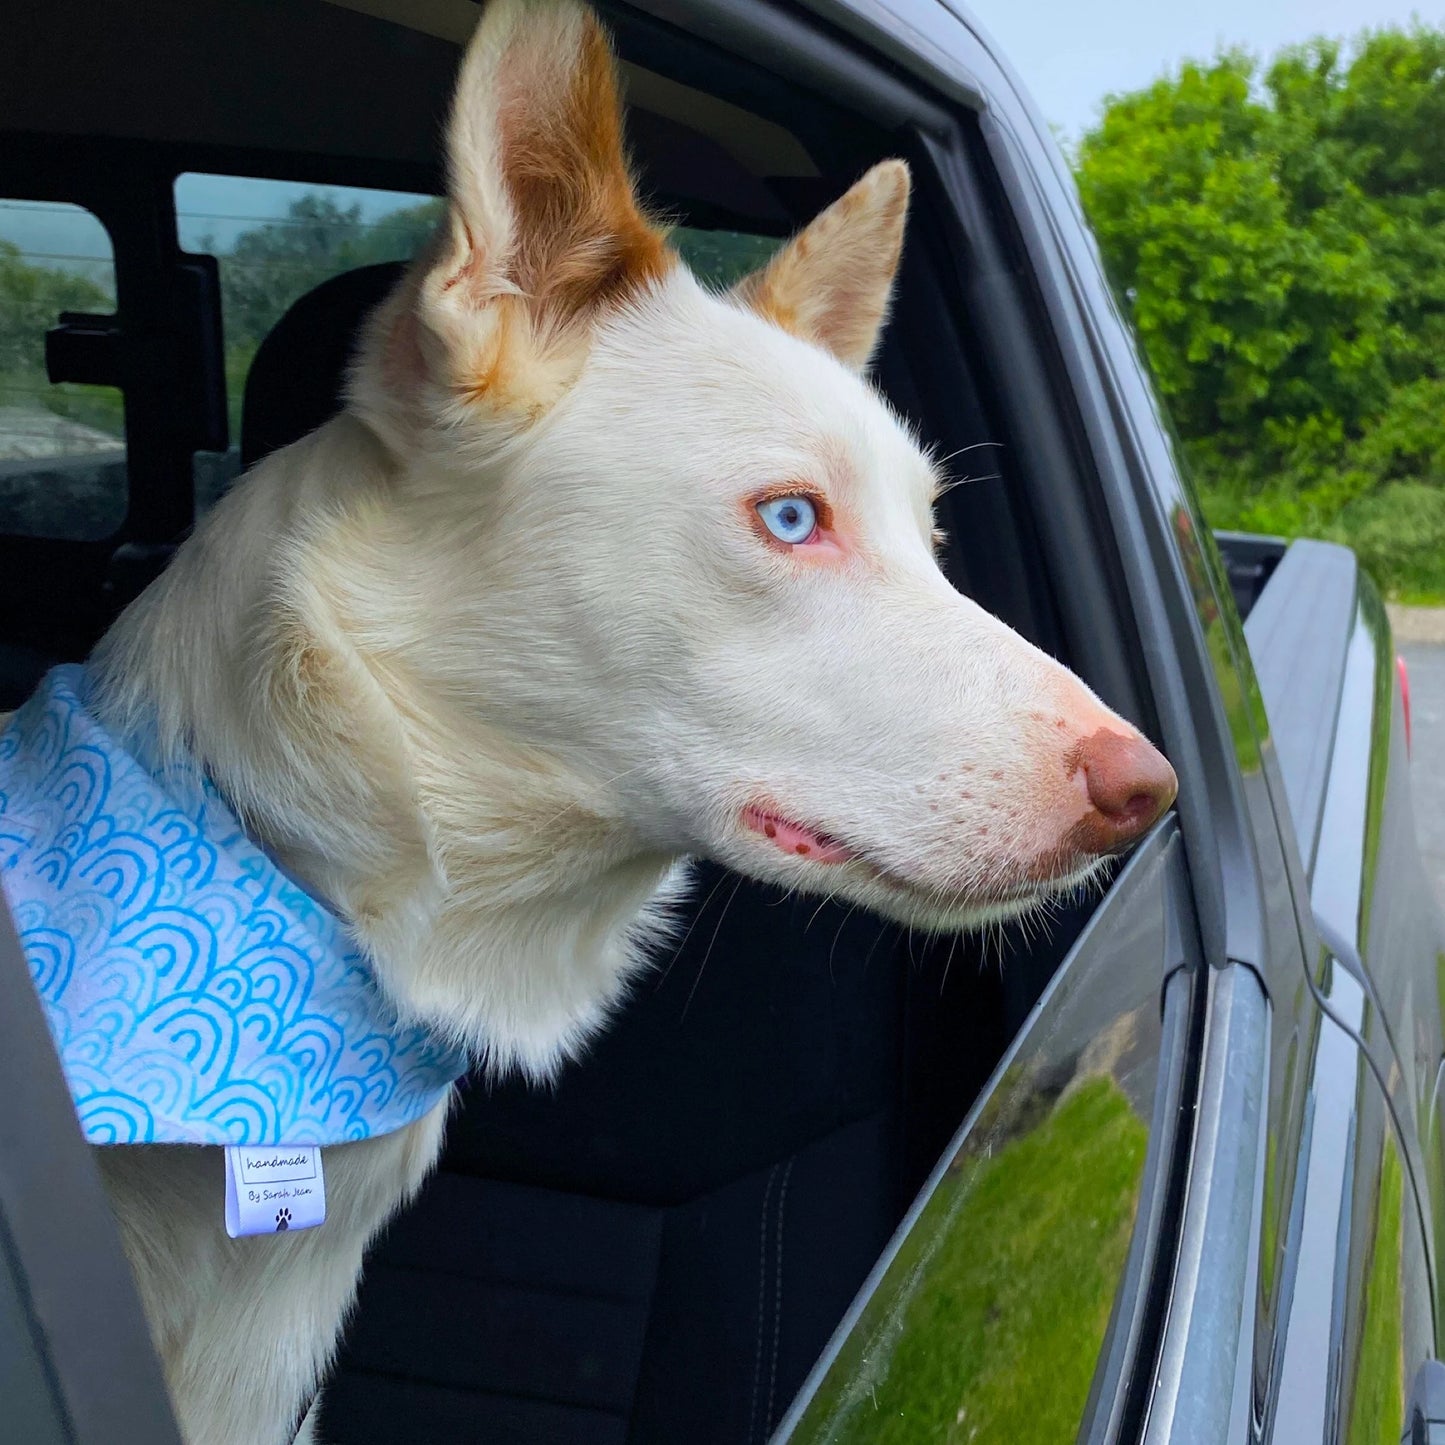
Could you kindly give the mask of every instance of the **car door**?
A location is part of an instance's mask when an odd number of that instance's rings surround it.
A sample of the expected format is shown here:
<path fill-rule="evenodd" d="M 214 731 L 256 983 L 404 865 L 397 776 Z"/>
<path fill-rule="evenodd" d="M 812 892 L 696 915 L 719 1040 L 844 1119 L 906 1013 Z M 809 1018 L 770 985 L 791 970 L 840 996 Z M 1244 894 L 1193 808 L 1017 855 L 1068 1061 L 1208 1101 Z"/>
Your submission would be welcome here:
<path fill-rule="evenodd" d="M 943 197 L 957 242 L 959 327 L 982 352 L 1016 424 L 1008 439 L 1038 487 L 1039 551 L 1074 601 L 1074 647 L 1091 679 L 1110 675 L 1100 649 L 1118 592 L 1086 592 L 1086 563 L 1108 558 L 1147 663 L 1147 703 L 1182 782 L 1177 821 L 1121 873 L 953 1142 L 781 1429 L 779 1439 L 1027 1438 L 1031 1439 L 1218 1438 L 1250 1417 L 1254 1334 L 1249 1330 L 1267 1165 L 1266 1126 L 1297 1106 L 1292 1076 L 1274 1062 L 1291 1035 L 1270 997 L 1303 976 L 1302 942 L 1248 688 L 1219 598 L 1218 564 L 1190 496 L 1139 447 L 1139 427 L 1158 426 L 1146 386 L 1124 394 L 1100 345 L 1099 297 L 1077 284 L 1076 208 L 1001 67 L 966 26 L 944 9 L 910 10 L 906 20 L 835 7 L 838 24 L 910 59 L 916 72 L 953 106 L 953 128 L 934 121 L 921 134 L 920 194 Z M 1121 1135 L 1110 1157 L 1137 1169 L 1088 1188 L 1093 1105 L 1113 1116 Z M 1069 1263 L 1055 1279 L 1029 1251 L 1029 1239 Z M 1052 1171 L 1059 1157 L 1080 1195 L 1067 1195 Z M 1272 1161 L 1292 1181 L 1294 1157 Z M 1110 1040 L 1131 1039 L 1112 1062 Z M 1159 1030 L 1141 1028 L 1150 1009 Z"/>
<path fill-rule="evenodd" d="M 1124 867 L 973 1108 L 774 1438 L 796 1442 L 1111 1439 L 1135 1423 L 1147 1396 L 1159 1300 L 1150 1289 L 1178 1202 L 1172 1163 L 1189 1134 L 1198 1037 L 1190 1022 L 1211 984 L 1202 961 L 1178 827 L 1167 819 Z M 1258 994 L 1252 975 L 1237 984 Z"/>

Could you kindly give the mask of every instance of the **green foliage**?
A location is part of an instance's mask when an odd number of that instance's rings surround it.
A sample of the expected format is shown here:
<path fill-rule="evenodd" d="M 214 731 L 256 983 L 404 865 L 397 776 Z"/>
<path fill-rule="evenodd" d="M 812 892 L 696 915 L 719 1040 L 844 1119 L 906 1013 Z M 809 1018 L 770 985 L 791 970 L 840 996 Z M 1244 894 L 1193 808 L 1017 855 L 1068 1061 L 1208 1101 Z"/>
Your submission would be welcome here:
<path fill-rule="evenodd" d="M 1394 592 L 1445 596 L 1445 550 L 1423 540 L 1438 535 L 1439 493 L 1445 484 L 1445 160 L 1445 31 L 1419 27 L 1366 34 L 1348 54 L 1334 41 L 1318 40 L 1285 51 L 1265 68 L 1236 51 L 1205 65 L 1189 63 L 1144 91 L 1110 99 L 1100 123 L 1078 147 L 1078 181 L 1108 269 L 1123 298 L 1215 525 L 1333 536 L 1358 544 L 1383 586 Z"/>
<path fill-rule="evenodd" d="M 765 264 L 782 243 L 779 238 L 727 231 L 677 227 L 670 232 L 670 240 L 690 269 L 709 286 L 723 291 Z"/>
<path fill-rule="evenodd" d="M 49 384 L 44 356 L 44 335 L 64 310 L 107 314 L 113 307 L 113 297 L 107 289 L 89 277 L 70 270 L 27 262 L 19 246 L 0 238 L 0 404 L 23 405 L 28 400 L 52 412 L 117 435 L 123 430 L 120 393 L 108 388 Z"/>
<path fill-rule="evenodd" d="M 1416 483 L 1395 483 L 1370 494 L 1345 509 L 1328 530 L 1330 537 L 1354 547 L 1362 564 L 1374 576 L 1390 576 L 1398 599 L 1408 602 L 1431 602 L 1439 599 L 1445 550 L 1445 491 Z"/>
<path fill-rule="evenodd" d="M 252 353 L 292 302 L 330 276 L 371 263 L 409 259 L 430 236 L 441 217 L 443 203 L 438 199 L 390 212 L 374 222 L 364 222 L 358 202 L 344 208 L 328 195 L 311 192 L 290 203 L 286 216 L 240 233 L 229 251 L 221 251 L 210 237 L 203 239 L 201 249 L 220 254 L 223 313 L 228 348 Z"/>
<path fill-rule="evenodd" d="M 108 312 L 113 304 L 107 293 L 91 279 L 71 272 L 27 263 L 16 244 L 0 238 L 0 373 L 30 372 L 43 374 L 43 334 L 63 310 Z"/>

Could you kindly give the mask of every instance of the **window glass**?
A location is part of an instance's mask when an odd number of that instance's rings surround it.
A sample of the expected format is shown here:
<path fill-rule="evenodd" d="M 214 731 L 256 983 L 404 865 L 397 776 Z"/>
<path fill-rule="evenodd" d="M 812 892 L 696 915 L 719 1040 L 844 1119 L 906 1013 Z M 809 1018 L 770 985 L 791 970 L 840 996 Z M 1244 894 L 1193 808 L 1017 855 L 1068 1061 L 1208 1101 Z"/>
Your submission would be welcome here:
<path fill-rule="evenodd" d="M 116 532 L 126 512 L 126 465 L 122 395 L 116 388 L 49 382 L 45 358 L 45 335 L 64 311 L 108 315 L 116 308 L 113 254 L 107 230 L 91 212 L 72 204 L 0 198 L 0 533 L 96 539 Z"/>
<path fill-rule="evenodd" d="M 1189 994 L 1184 974 L 1176 973 L 1160 1006 L 1166 966 L 1193 954 L 1177 927 L 1184 875 L 1177 835 L 1158 832 L 1130 859 L 942 1160 L 858 1316 L 815 1390 L 776 1437 L 798 1445 L 907 1445 L 913 1441 L 1026 1441 L 1062 1445 L 1089 1438 L 1095 1409 L 1107 1413 L 1128 1369 L 1131 1315 L 1139 1303 L 1129 1280 L 1145 1277 L 1153 1241 L 1149 1193 L 1158 1187 L 1173 1145 L 1173 1083 L 1182 1055 Z"/>
<path fill-rule="evenodd" d="M 329 277 L 369 264 L 408 260 L 430 236 L 441 215 L 442 201 L 424 194 L 192 172 L 178 177 L 175 192 L 179 243 L 184 251 L 216 255 L 220 273 L 231 446 L 228 455 L 200 454 L 196 466 L 197 513 L 204 511 L 227 486 L 238 469 L 241 405 L 247 373 L 261 341 L 293 303 Z"/>
<path fill-rule="evenodd" d="M 410 260 L 430 236 L 442 215 L 443 200 L 420 193 L 309 184 L 271 179 L 190 172 L 177 178 L 175 193 L 179 245 L 188 252 L 215 255 L 220 272 L 231 448 L 227 454 L 198 454 L 195 472 L 197 513 L 205 512 L 238 472 L 242 400 L 247 374 L 260 343 L 295 301 L 331 276 L 373 263 Z M 776 238 L 679 227 L 672 234 L 674 243 L 697 275 L 712 286 L 726 287 L 765 261 L 780 244 Z"/>
<path fill-rule="evenodd" d="M 670 234 L 670 238 L 685 262 L 699 279 L 718 289 L 726 288 L 765 263 L 782 244 L 782 239 L 721 230 L 704 230 L 678 226 Z"/>

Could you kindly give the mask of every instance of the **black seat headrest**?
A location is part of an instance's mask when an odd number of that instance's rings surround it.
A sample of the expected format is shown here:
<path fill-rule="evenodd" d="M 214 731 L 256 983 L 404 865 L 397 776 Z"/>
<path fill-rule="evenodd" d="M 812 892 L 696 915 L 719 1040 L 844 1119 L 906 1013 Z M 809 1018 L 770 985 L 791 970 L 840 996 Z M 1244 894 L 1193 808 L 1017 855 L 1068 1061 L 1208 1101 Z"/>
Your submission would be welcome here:
<path fill-rule="evenodd" d="M 395 286 L 405 267 L 394 262 L 365 266 L 333 276 L 299 298 L 268 333 L 255 354 L 245 384 L 241 419 L 240 452 L 243 469 L 319 427 L 341 409 L 346 369 L 352 355 L 361 323 Z"/>

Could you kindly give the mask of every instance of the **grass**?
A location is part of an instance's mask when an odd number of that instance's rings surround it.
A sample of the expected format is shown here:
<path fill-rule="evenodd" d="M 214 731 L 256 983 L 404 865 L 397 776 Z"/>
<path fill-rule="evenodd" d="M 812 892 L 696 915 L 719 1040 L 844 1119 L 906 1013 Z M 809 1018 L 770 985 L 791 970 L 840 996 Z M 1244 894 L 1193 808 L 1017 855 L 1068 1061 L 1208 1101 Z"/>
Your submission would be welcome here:
<path fill-rule="evenodd" d="M 932 1226 L 944 1233 L 925 1264 L 900 1259 L 874 1299 L 892 1315 L 902 1294 L 903 1306 L 892 1323 L 866 1320 L 854 1340 L 869 1336 L 862 1359 L 844 1353 L 793 1440 L 878 1445 L 1009 1441 L 1011 1445 L 1061 1445 L 1074 1441 L 1089 1392 L 1129 1242 L 1143 1171 L 1147 1130 L 1113 1080 L 1100 1075 L 1085 1082 L 990 1158 L 966 1160 L 940 1189 L 952 1192 L 951 1207 Z M 865 1373 L 875 1383 L 860 1391 Z"/>
<path fill-rule="evenodd" d="M 1404 1373 L 1401 1349 L 1403 1312 L 1401 1275 L 1403 1170 L 1392 1139 L 1387 1141 L 1383 1156 L 1379 1199 L 1367 1278 L 1361 1332 L 1350 1411 L 1347 1445 L 1397 1445 L 1403 1430 Z"/>
<path fill-rule="evenodd" d="M 124 431 L 122 393 L 115 388 L 68 383 L 51 385 L 42 372 L 34 370 L 0 372 L 0 406 L 43 410 L 120 438 Z"/>

